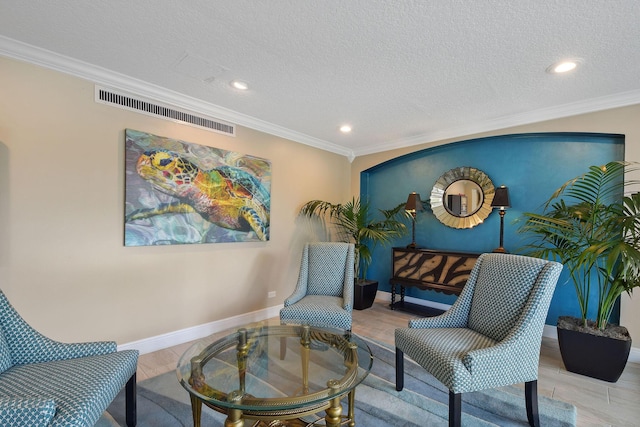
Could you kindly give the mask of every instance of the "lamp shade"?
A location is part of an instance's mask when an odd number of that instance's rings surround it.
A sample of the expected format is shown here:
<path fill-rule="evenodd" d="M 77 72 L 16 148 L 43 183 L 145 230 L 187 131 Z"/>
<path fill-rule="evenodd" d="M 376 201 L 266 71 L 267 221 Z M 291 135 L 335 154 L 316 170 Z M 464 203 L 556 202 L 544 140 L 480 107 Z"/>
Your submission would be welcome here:
<path fill-rule="evenodd" d="M 509 195 L 507 187 L 503 185 L 495 189 L 495 193 L 491 205 L 493 207 L 503 209 L 511 207 L 510 202 Z"/>
<path fill-rule="evenodd" d="M 408 197 L 405 207 L 405 210 L 411 212 L 415 212 L 422 211 L 423 209 L 422 203 L 420 199 L 420 195 L 416 192 L 412 192 Z"/>

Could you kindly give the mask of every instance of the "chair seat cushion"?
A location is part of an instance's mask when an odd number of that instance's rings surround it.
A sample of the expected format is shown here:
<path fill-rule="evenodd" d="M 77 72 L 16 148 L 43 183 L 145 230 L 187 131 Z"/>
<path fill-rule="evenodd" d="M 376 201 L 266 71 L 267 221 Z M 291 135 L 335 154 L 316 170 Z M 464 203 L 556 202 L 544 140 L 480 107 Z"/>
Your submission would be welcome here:
<path fill-rule="evenodd" d="M 402 328 L 396 330 L 395 335 L 396 347 L 401 350 L 408 356 L 431 373 L 448 388 L 456 393 L 472 391 L 475 387 L 471 375 L 461 360 L 470 351 L 494 346 L 496 341 L 470 329 L 464 328 L 444 328 L 422 329 Z"/>
<path fill-rule="evenodd" d="M 24 365 L 16 365 L 0 374 L 0 401 L 5 398 L 20 398 L 24 399 L 43 398 L 53 401 L 57 410 L 50 426 L 93 426 L 118 393 L 136 371 L 138 352 L 134 350 L 127 350 L 108 354 Z M 6 425 L 0 418 L 0 425 Z"/>
<path fill-rule="evenodd" d="M 280 310 L 280 320 L 300 323 L 306 323 L 321 326 L 331 326 L 347 330 L 351 330 L 351 316 L 349 312 L 343 309 L 343 298 L 332 296 L 308 295 L 296 303 L 284 308 Z"/>

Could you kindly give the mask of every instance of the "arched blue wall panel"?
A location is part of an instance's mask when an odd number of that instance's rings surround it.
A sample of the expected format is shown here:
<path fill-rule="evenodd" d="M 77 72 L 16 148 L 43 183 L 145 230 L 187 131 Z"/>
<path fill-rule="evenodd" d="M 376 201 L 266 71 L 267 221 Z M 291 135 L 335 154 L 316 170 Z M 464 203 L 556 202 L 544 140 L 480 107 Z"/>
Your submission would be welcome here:
<path fill-rule="evenodd" d="M 361 172 L 361 199 L 369 201 L 373 213 L 378 209 L 389 209 L 405 201 L 412 191 L 418 192 L 423 200 L 428 201 L 433 184 L 442 174 L 450 169 L 463 166 L 475 167 L 487 174 L 496 186 L 504 185 L 508 186 L 512 207 L 507 212 L 505 218 L 504 245 L 510 253 L 517 253 L 522 241 L 514 222 L 524 212 L 541 211 L 542 205 L 559 186 L 568 180 L 587 171 L 588 167 L 616 160 L 624 160 L 624 135 L 581 133 L 540 133 L 497 136 L 463 141 L 423 150 L 390 160 Z M 416 241 L 419 247 L 467 252 L 490 252 L 499 246 L 499 215 L 494 210 L 482 224 L 470 229 L 453 229 L 442 224 L 428 209 L 419 215 L 416 225 Z M 559 281 L 546 322 L 554 325 L 559 315 L 579 316 L 579 309 L 575 301 L 574 289 L 565 270 Z M 391 275 L 391 247 L 377 247 L 374 251 L 372 264 L 367 278 L 379 281 L 379 290 L 390 291 L 389 279 Z M 407 291 L 408 296 L 450 304 L 457 298 L 433 291 L 423 291 L 410 287 Z M 397 240 L 392 246 L 405 246 L 411 242 L 410 232 L 408 237 Z M 620 314 L 616 313 L 611 320 L 617 322 Z"/>

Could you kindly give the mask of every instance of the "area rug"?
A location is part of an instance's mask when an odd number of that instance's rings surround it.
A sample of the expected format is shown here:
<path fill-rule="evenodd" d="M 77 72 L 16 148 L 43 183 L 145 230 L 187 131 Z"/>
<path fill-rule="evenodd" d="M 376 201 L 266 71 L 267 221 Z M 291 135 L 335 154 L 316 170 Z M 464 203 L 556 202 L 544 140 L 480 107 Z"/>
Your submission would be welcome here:
<path fill-rule="evenodd" d="M 416 427 L 448 425 L 448 390 L 433 377 L 409 359 L 405 358 L 405 389 L 399 393 L 395 389 L 395 355 L 393 349 L 379 343 L 367 340 L 374 356 L 372 371 L 356 390 L 356 425 L 363 427 Z M 193 426 L 189 396 L 178 382 L 175 372 L 170 372 L 138 383 L 138 427 L 160 427 Z M 462 425 L 469 427 L 499 426 L 504 427 L 528 425 L 526 417 L 524 389 L 516 387 L 504 387 L 486 391 L 463 394 L 463 406 Z M 562 427 L 575 426 L 577 413 L 574 405 L 541 396 L 539 396 L 540 425 Z M 95 427 L 126 426 L 124 395 L 123 391 L 114 401 Z M 225 416 L 203 406 L 202 417 L 202 426 L 223 427 Z"/>

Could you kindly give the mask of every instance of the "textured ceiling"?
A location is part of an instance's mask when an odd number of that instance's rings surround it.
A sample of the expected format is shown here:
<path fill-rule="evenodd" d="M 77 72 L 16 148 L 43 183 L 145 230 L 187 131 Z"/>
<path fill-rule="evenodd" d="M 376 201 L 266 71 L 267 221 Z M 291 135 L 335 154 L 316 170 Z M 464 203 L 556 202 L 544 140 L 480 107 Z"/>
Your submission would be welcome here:
<path fill-rule="evenodd" d="M 318 1 L 287 0 L 91 1 L 69 0 L 0 0 L 0 53 L 99 80 L 111 74 L 121 81 L 139 81 L 166 92 L 210 107 L 217 117 L 351 156 L 595 110 L 640 103 L 640 0 L 441 0 L 419 1 L 328 0 Z M 567 57 L 582 58 L 581 68 L 569 75 L 554 75 L 544 72 L 550 64 Z M 248 81 L 251 90 L 241 93 L 228 85 L 233 78 Z M 337 130 L 342 123 L 352 124 L 353 132 L 345 136 Z"/>

